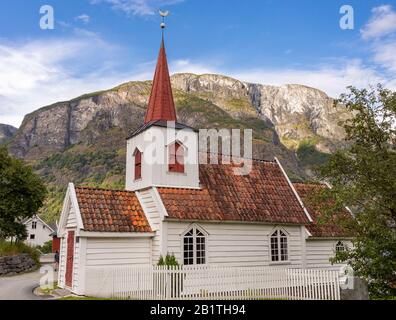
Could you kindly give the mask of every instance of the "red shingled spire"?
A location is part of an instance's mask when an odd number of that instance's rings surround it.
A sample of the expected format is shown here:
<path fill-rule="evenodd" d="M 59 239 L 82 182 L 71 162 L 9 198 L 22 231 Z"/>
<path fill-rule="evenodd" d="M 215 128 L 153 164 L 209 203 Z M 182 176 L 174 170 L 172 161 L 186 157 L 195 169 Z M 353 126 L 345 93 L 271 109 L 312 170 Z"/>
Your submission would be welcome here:
<path fill-rule="evenodd" d="M 150 98 L 148 108 L 145 119 L 145 124 L 150 123 L 148 122 L 159 120 L 172 121 L 176 121 L 176 114 L 172 91 L 166 55 L 164 41 L 163 39 L 162 41 L 157 64 Z"/>

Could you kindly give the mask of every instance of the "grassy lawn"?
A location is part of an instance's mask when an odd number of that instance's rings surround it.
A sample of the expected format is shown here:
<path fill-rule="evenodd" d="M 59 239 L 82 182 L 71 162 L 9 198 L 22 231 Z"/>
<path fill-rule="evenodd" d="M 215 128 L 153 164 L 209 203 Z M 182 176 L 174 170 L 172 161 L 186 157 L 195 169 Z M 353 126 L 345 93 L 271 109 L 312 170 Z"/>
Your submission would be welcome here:
<path fill-rule="evenodd" d="M 65 297 L 57 299 L 58 300 L 93 300 L 91 301 L 98 300 L 112 300 L 114 299 L 106 298 L 89 297 L 83 297 L 71 296 L 67 296 L 69 297 Z"/>

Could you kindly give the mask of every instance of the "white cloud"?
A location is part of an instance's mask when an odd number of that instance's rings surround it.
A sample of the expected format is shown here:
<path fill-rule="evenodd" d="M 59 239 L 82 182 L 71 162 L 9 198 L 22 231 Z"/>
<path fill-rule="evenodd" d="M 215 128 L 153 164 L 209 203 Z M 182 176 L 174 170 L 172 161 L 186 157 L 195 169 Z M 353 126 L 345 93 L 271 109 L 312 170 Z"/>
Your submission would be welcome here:
<path fill-rule="evenodd" d="M 157 12 L 155 11 L 161 8 L 161 7 L 170 5 L 177 4 L 185 0 L 90 0 L 91 4 L 106 3 L 110 4 L 113 9 L 119 10 L 123 11 L 129 15 L 139 15 L 137 16 L 153 15 Z"/>
<path fill-rule="evenodd" d="M 33 111 L 40 107 L 62 100 L 67 100 L 82 94 L 100 89 L 106 89 L 129 79 L 127 74 L 115 73 L 105 64 L 115 54 L 117 49 L 113 46 L 93 36 L 81 36 L 73 39 L 63 39 L 48 41 L 42 41 L 38 40 L 19 45 L 12 45 L 0 43 L 0 123 L 6 123 L 19 126 L 25 114 Z M 90 64 L 90 70 L 85 70 L 86 66 Z"/>
<path fill-rule="evenodd" d="M 396 42 L 392 41 L 393 42 L 381 43 L 377 44 L 374 49 L 374 61 L 392 72 L 396 72 Z"/>
<path fill-rule="evenodd" d="M 198 74 L 213 73 L 226 75 L 242 81 L 270 85 L 300 84 L 319 89 L 327 93 L 329 96 L 337 98 L 342 93 L 346 92 L 346 87 L 352 85 L 361 88 L 376 84 L 380 82 L 385 84 L 389 88 L 396 89 L 396 79 L 390 79 L 380 74 L 374 69 L 364 65 L 361 60 L 346 61 L 340 60 L 331 64 L 316 66 L 309 68 L 294 69 L 288 68 L 278 68 L 274 69 L 264 68 L 256 68 L 244 70 L 236 69 L 230 69 L 193 62 L 189 60 L 178 60 L 170 63 L 170 68 L 172 73 L 187 72 Z"/>
<path fill-rule="evenodd" d="M 360 30 L 363 39 L 367 39 L 378 38 L 388 35 L 396 31 L 396 13 L 393 9 L 391 5 L 381 5 L 383 6 L 376 7 L 372 9 L 372 16 L 367 24 Z"/>
<path fill-rule="evenodd" d="M 372 54 L 372 61 L 377 65 L 384 68 L 385 72 L 391 75 L 395 73 L 396 69 L 396 11 L 394 11 L 391 5 L 381 5 L 372 9 L 372 15 L 366 25 L 361 30 L 361 38 L 367 41 Z M 395 78 L 393 75 L 393 82 Z"/>
<path fill-rule="evenodd" d="M 396 82 L 391 82 L 383 77 L 374 70 L 361 64 L 361 61 L 353 61 L 342 65 L 331 65 L 308 69 L 295 69 L 263 70 L 261 69 L 231 73 L 234 77 L 245 81 L 273 85 L 296 84 L 301 84 L 322 90 L 330 96 L 336 98 L 342 93 L 347 91 L 346 87 L 352 85 L 360 88 L 375 84 L 379 82 L 387 84 L 390 87 L 396 88 Z"/>
<path fill-rule="evenodd" d="M 183 59 L 185 60 L 178 60 L 172 61 L 170 65 L 170 69 L 171 69 L 173 74 L 176 73 L 189 73 L 200 74 L 215 73 L 220 71 L 216 68 L 212 66 L 206 65 L 199 63 L 192 62 L 187 59 Z"/>
<path fill-rule="evenodd" d="M 80 15 L 76 17 L 75 16 L 75 20 L 80 21 L 85 24 L 88 24 L 89 23 L 91 19 L 89 15 L 85 14 L 81 14 L 83 15 Z"/>
<path fill-rule="evenodd" d="M 137 66 L 132 70 L 119 72 L 113 71 L 103 61 L 103 56 L 96 58 L 102 62 L 94 72 L 82 73 L 76 73 L 69 61 L 76 59 L 82 63 L 93 63 L 93 57 L 100 52 L 107 52 L 110 57 L 115 48 L 93 35 L 88 42 L 84 37 L 79 40 L 60 40 L 49 43 L 36 41 L 19 46 L 12 46 L 0 45 L 0 123 L 6 123 L 19 126 L 25 114 L 33 111 L 40 107 L 62 100 L 67 100 L 86 93 L 109 88 L 127 81 L 152 79 L 156 61 L 150 61 Z M 294 84 L 302 84 L 323 90 L 331 96 L 338 97 L 340 93 L 345 92 L 347 85 L 363 87 L 380 82 L 384 83 L 390 88 L 396 89 L 396 80 L 390 80 L 379 74 L 373 69 L 364 65 L 360 60 L 335 62 L 331 64 L 304 69 L 272 69 L 258 68 L 246 70 L 224 68 L 218 65 L 212 65 L 193 61 L 187 59 L 170 61 L 170 69 L 172 73 L 187 72 L 199 74 L 210 73 L 215 73 L 228 75 L 243 81 L 273 85 Z M 48 48 L 51 48 L 51 54 L 48 54 Z"/>

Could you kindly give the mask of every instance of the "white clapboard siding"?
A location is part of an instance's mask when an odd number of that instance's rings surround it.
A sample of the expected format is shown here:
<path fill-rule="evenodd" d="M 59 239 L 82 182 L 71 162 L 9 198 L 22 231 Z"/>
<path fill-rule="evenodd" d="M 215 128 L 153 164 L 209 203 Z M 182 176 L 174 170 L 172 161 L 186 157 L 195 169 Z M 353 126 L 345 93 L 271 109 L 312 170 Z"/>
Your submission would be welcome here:
<path fill-rule="evenodd" d="M 136 265 L 143 265 L 150 264 L 151 262 L 150 244 L 151 240 L 150 238 L 87 238 L 86 253 L 86 267 L 111 266 Z"/>
<path fill-rule="evenodd" d="M 67 243 L 66 238 L 62 237 L 61 239 L 60 246 L 60 254 L 58 278 L 58 286 L 62 288 L 65 286 L 65 281 L 66 261 L 66 249 Z"/>
<path fill-rule="evenodd" d="M 318 239 L 312 239 L 306 241 L 306 258 L 307 268 L 318 269 L 326 269 L 339 270 L 344 264 L 336 264 L 332 265 L 329 259 L 335 256 L 335 249 L 336 243 L 340 240 Z M 350 241 L 343 241 L 347 246 L 351 247 L 352 245 Z"/>
<path fill-rule="evenodd" d="M 68 216 L 66 226 L 66 228 L 76 228 L 77 226 L 77 220 L 76 215 L 73 208 L 71 206 Z"/>
<path fill-rule="evenodd" d="M 109 298 L 151 300 L 155 299 L 166 300 L 191 300 L 264 299 L 307 300 L 340 300 L 339 272 L 326 270 L 290 269 L 285 268 L 255 267 L 194 266 L 166 267 L 141 266 L 137 267 L 127 267 L 88 268 L 86 282 L 86 295 Z"/>
<path fill-rule="evenodd" d="M 78 292 L 79 288 L 79 280 L 80 262 L 80 258 L 81 260 L 80 253 L 80 245 L 79 241 L 77 244 L 75 237 L 74 251 L 73 264 L 73 276 L 72 280 L 73 286 L 73 292 Z"/>
<path fill-rule="evenodd" d="M 275 227 L 274 225 L 223 223 L 197 223 L 198 226 L 208 233 L 206 254 L 208 264 L 235 266 L 270 266 L 269 237 Z M 167 226 L 167 252 L 175 254 L 179 263 L 183 264 L 182 249 L 182 235 L 191 225 L 191 223 L 181 222 L 164 222 Z M 301 234 L 302 230 L 300 226 L 283 226 L 282 229 L 286 231 L 288 235 L 288 249 L 290 265 L 301 267 L 302 265 L 303 255 L 302 251 L 303 247 Z"/>
<path fill-rule="evenodd" d="M 145 190 L 136 192 L 136 193 L 143 208 L 146 216 L 152 229 L 155 234 L 152 240 L 152 248 L 151 246 L 152 254 L 152 258 L 154 262 L 158 262 L 160 255 L 161 236 L 162 228 L 161 230 L 162 223 L 160 214 L 159 209 L 155 200 L 154 188 L 150 188 Z"/>

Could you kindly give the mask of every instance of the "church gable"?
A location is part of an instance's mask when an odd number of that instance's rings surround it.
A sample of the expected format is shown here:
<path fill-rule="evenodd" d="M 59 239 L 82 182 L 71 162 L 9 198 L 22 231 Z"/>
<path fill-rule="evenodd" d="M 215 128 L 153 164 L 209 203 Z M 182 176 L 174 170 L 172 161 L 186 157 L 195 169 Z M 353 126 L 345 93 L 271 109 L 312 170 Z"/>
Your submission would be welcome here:
<path fill-rule="evenodd" d="M 58 234 L 61 235 L 65 233 L 67 229 L 75 229 L 80 230 L 84 229 L 84 227 L 81 216 L 76 195 L 74 184 L 70 183 L 67 190 L 63 206 L 59 223 Z"/>

